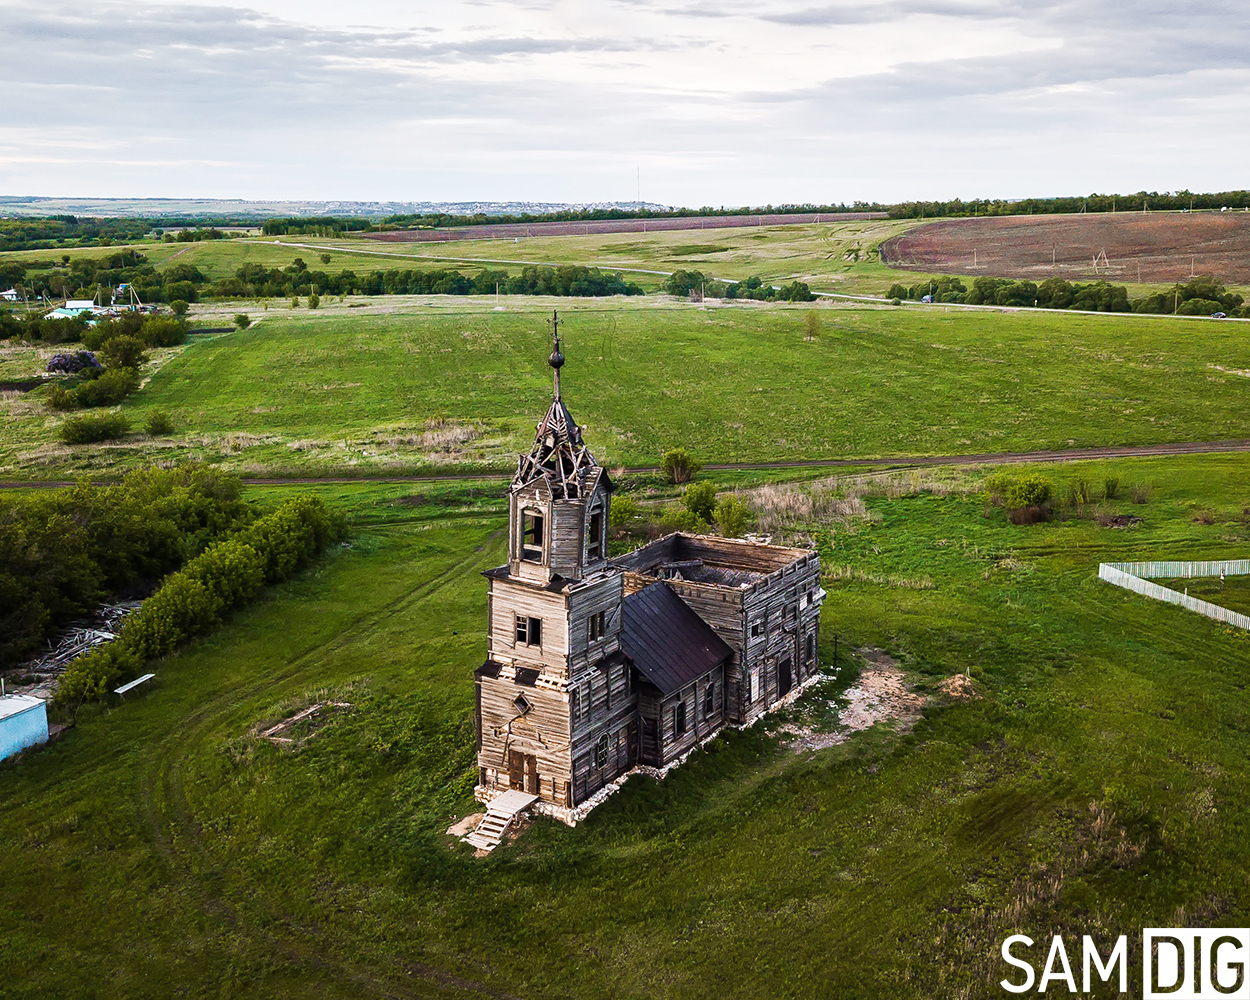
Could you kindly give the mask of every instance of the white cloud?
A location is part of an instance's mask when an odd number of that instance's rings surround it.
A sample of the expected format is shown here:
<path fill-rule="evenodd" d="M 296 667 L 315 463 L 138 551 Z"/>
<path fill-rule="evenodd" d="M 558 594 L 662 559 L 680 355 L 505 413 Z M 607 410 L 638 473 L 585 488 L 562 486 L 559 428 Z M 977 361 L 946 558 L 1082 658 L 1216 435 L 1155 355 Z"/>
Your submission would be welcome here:
<path fill-rule="evenodd" d="M 882 2 L 563 0 L 539 3 L 263 0 L 249 5 L 174 2 L 91 6 L 0 1 L 7 57 L 0 65 L 0 193 L 287 198 L 596 200 L 633 198 L 637 166 L 647 199 L 686 205 L 1076 192 L 1117 189 L 1242 186 L 1247 139 L 1232 117 L 1250 94 L 1250 27 L 1232 2 L 1080 5 L 1062 0 L 886 0 Z"/>

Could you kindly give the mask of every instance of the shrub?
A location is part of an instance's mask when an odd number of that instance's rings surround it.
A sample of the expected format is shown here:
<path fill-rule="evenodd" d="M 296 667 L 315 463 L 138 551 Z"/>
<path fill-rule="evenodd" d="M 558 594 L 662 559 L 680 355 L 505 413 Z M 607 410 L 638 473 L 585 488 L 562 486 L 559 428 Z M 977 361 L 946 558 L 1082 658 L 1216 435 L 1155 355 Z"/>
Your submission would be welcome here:
<path fill-rule="evenodd" d="M 1049 480 L 1039 474 L 1029 474 L 1015 479 L 1007 490 L 1005 501 L 1009 508 L 1040 507 L 1049 503 L 1053 498 L 1053 486 Z"/>
<path fill-rule="evenodd" d="M 79 408 L 78 397 L 74 391 L 59 385 L 54 385 L 49 388 L 47 399 L 47 403 L 50 409 L 57 411 L 69 411 Z"/>
<path fill-rule="evenodd" d="M 637 521 L 641 516 L 641 508 L 637 500 L 629 497 L 619 496 L 612 497 L 609 518 L 610 526 L 613 530 L 620 531 L 627 530 L 633 522 Z"/>
<path fill-rule="evenodd" d="M 320 303 L 320 295 L 316 292 L 311 292 L 308 297 L 308 308 L 314 310 L 318 308 Z"/>
<path fill-rule="evenodd" d="M 122 438 L 129 432 L 129 421 L 120 412 L 96 415 L 78 415 L 67 418 L 59 429 L 58 436 L 64 443 L 75 445 Z"/>
<path fill-rule="evenodd" d="M 172 418 L 167 411 L 157 410 L 148 414 L 145 423 L 145 431 L 151 436 L 162 436 L 174 433 L 174 424 Z"/>
<path fill-rule="evenodd" d="M 729 494 L 716 505 L 713 516 L 723 535 L 731 537 L 737 537 L 743 535 L 748 520 L 749 510 L 745 502 L 736 494 Z"/>
<path fill-rule="evenodd" d="M 1090 483 L 1084 477 L 1076 480 L 1070 485 L 1069 492 L 1069 498 L 1071 503 L 1075 506 L 1081 506 L 1093 501 L 1093 489 Z"/>
<path fill-rule="evenodd" d="M 184 321 L 167 317 L 154 317 L 147 318 L 139 332 L 144 342 L 150 346 L 161 347 L 175 346 L 186 342 L 188 334 L 187 326 Z"/>
<path fill-rule="evenodd" d="M 171 310 L 176 317 L 182 317 L 188 312 L 189 304 L 186 300 L 176 299 L 169 303 Z"/>
<path fill-rule="evenodd" d="M 1119 478 L 1114 476 L 1107 476 L 1104 481 L 1104 498 L 1107 500 L 1112 500 L 1116 498 L 1119 492 L 1120 482 Z"/>
<path fill-rule="evenodd" d="M 896 296 L 890 300 L 893 306 L 902 306 L 902 299 Z"/>
<path fill-rule="evenodd" d="M 138 373 L 132 368 L 112 368 L 107 370 L 97 379 L 80 384 L 73 392 L 77 406 L 84 408 L 116 405 L 137 389 L 139 382 Z"/>
<path fill-rule="evenodd" d="M 234 319 L 235 326 L 240 330 L 244 330 L 251 326 L 251 322 L 250 317 L 244 313 L 240 313 L 235 316 Z"/>
<path fill-rule="evenodd" d="M 680 531 L 698 534 L 703 534 L 707 532 L 709 525 L 692 512 L 684 507 L 670 507 L 663 511 L 659 519 L 660 526 L 666 531 Z"/>
<path fill-rule="evenodd" d="M 53 356 L 48 363 L 45 370 L 50 373 L 55 372 L 67 374 L 77 374 L 88 369 L 98 369 L 102 368 L 92 352 L 84 350 L 69 354 L 58 354 Z"/>
<path fill-rule="evenodd" d="M 716 489 L 715 484 L 709 481 L 689 484 L 684 491 L 682 499 L 685 506 L 695 517 L 704 522 L 711 522 L 716 504 Z"/>
<path fill-rule="evenodd" d="M 144 342 L 135 336 L 123 334 L 108 339 L 99 350 L 100 359 L 106 368 L 119 369 L 136 369 L 148 360 Z"/>
<path fill-rule="evenodd" d="M 327 253 L 323 253 L 320 255 L 320 259 L 323 264 L 328 264 L 331 262 L 332 258 L 331 254 Z"/>
<path fill-rule="evenodd" d="M 685 448 L 676 448 L 663 453 L 661 464 L 661 470 L 664 476 L 673 484 L 680 484 L 688 482 L 692 476 L 702 469 L 702 464 L 696 461 Z"/>
<path fill-rule="evenodd" d="M 300 304 L 299 296 L 293 296 L 291 300 L 291 308 L 298 308 Z"/>
<path fill-rule="evenodd" d="M 1144 504 L 1148 502 L 1151 492 L 1151 487 L 1147 485 L 1137 485 L 1132 488 L 1132 501 L 1136 504 Z"/>

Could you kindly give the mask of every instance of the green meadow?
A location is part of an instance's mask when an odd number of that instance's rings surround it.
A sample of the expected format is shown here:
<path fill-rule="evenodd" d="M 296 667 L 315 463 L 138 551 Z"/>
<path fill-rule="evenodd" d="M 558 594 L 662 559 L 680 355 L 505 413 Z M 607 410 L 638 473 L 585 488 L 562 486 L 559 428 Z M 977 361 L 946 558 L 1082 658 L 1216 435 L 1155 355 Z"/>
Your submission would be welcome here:
<path fill-rule="evenodd" d="M 977 472 L 842 484 L 865 503 L 864 516 L 802 523 L 828 565 L 862 572 L 826 581 L 821 657 L 829 677 L 793 714 L 826 719 L 859 674 L 851 649 L 875 645 L 894 655 L 931 706 L 910 734 L 882 724 L 827 750 L 798 754 L 781 739 L 780 720 L 717 740 L 661 783 L 636 778 L 574 830 L 543 820 L 484 860 L 443 831 L 473 808 L 473 672 L 485 649 L 485 591 L 478 572 L 501 561 L 506 512 L 498 484 L 315 487 L 352 514 L 352 541 L 181 653 L 155 664 L 156 686 L 108 709 L 83 709 L 76 728 L 52 747 L 0 767 L 0 938 L 5 997 L 469 997 L 999 997 L 997 947 L 1008 932 L 1137 937 L 1142 925 L 1243 925 L 1250 914 L 1243 787 L 1250 778 L 1250 636 L 1097 581 L 1098 561 L 1245 556 L 1250 458 L 1234 454 L 1043 467 L 1061 493 L 1076 478 L 1145 488 L 1147 503 L 1121 499 L 1066 511 L 1055 522 L 1019 528 L 979 498 Z M 294 749 L 259 740 L 258 730 L 312 702 L 330 699 L 349 703 Z M 957 672 L 970 676 L 975 698 L 947 698 L 940 683 Z M 309 486 L 251 491 L 264 504 Z M 1098 514 L 1140 519 L 1129 527 L 1103 527 Z"/>
<path fill-rule="evenodd" d="M 704 462 L 800 461 L 825 458 L 957 454 L 1250 437 L 1250 344 L 1241 325 L 1156 318 L 823 305 L 816 308 L 749 305 L 706 308 L 682 304 L 510 299 L 498 310 L 492 300 L 444 300 L 439 303 L 363 308 L 249 310 L 258 322 L 246 331 L 193 336 L 189 345 L 159 353 L 143 388 L 120 407 L 137 429 L 121 442 L 70 448 L 55 439 L 62 416 L 46 409 L 42 389 L 0 401 L 0 474 L 12 478 L 120 471 L 141 463 L 192 457 L 248 474 L 309 475 L 508 468 L 550 395 L 548 310 L 562 309 L 566 396 L 606 466 L 654 466 L 664 449 L 686 445 Z M 0 380 L 31 374 L 52 351 L 12 344 L 0 353 Z M 156 409 L 172 412 L 177 430 L 171 438 L 149 438 L 138 429 Z M 805 340 L 805 319 L 815 311 L 820 325 L 814 340 Z"/>

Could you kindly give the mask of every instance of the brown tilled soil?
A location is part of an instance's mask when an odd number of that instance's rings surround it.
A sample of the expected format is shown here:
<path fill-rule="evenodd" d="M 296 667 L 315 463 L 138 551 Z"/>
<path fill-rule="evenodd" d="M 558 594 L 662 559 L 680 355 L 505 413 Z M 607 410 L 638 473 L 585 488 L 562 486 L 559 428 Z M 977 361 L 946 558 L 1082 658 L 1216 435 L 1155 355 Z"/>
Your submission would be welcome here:
<path fill-rule="evenodd" d="M 1193 274 L 1212 275 L 1229 284 L 1250 284 L 1250 213 L 1124 213 L 1108 214 L 1000 217 L 947 220 L 919 226 L 883 243 L 882 261 L 892 267 L 928 272 L 1024 278 L 1038 282 L 1057 275 L 1069 280 L 1109 280 L 1119 282 L 1167 282 L 1187 280 Z"/>
<path fill-rule="evenodd" d="M 514 239 L 528 237 L 695 230 L 843 222 L 887 217 L 885 212 L 845 213 L 819 213 L 636 219 L 625 219 L 573 222 L 506 223 L 443 229 L 406 230 L 369 234 L 367 238 L 389 242 L 413 242 L 420 243 L 491 239 Z"/>

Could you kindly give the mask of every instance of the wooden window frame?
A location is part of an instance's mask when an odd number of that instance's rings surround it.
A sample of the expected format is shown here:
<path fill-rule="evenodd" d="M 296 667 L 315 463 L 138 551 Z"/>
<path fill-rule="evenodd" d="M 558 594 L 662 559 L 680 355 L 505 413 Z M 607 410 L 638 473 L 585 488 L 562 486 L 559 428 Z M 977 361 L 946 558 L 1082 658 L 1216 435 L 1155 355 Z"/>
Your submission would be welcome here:
<path fill-rule="evenodd" d="M 607 615 L 606 611 L 600 611 L 590 615 L 588 622 L 588 641 L 594 642 L 599 640 L 605 637 L 607 626 Z"/>
<path fill-rule="evenodd" d="M 520 553 L 522 561 L 537 562 L 542 562 L 544 558 L 546 535 L 546 517 L 543 511 L 527 508 L 523 508 L 521 512 L 521 522 Z"/>
<path fill-rule="evenodd" d="M 685 699 L 677 702 L 673 708 L 673 730 L 675 736 L 684 736 L 688 730 L 688 724 Z"/>
<path fill-rule="evenodd" d="M 715 695 L 716 685 L 713 680 L 705 688 L 703 703 L 704 714 L 705 718 L 710 718 L 714 715 L 715 709 Z"/>
<path fill-rule="evenodd" d="M 520 614 L 515 614 L 515 636 L 517 645 L 533 646 L 542 647 L 542 619 Z"/>
<path fill-rule="evenodd" d="M 597 770 L 602 770 L 607 767 L 610 757 L 610 749 L 611 745 L 609 733 L 604 732 L 597 740 L 595 745 L 593 762 L 594 766 Z"/>
<path fill-rule="evenodd" d="M 603 534 L 603 510 L 600 506 L 590 511 L 588 519 L 588 534 L 586 554 L 587 561 L 602 559 L 604 555 Z"/>

